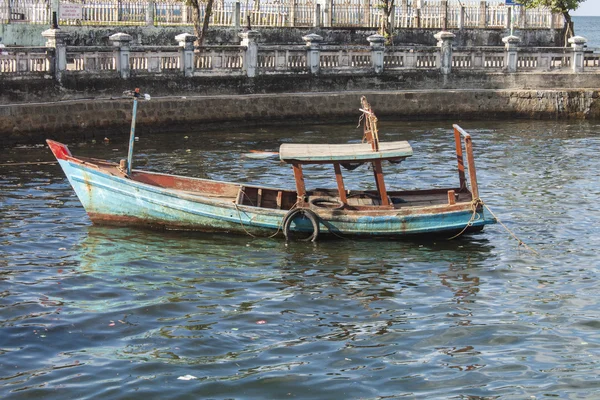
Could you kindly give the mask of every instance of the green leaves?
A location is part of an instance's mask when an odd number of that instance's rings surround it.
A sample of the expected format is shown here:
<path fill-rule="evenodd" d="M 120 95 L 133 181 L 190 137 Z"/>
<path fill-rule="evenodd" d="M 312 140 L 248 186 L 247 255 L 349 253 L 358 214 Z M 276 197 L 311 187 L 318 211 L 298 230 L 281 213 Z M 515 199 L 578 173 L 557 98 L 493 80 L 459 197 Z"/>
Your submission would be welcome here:
<path fill-rule="evenodd" d="M 545 7 L 550 8 L 553 12 L 560 13 L 564 14 L 577 9 L 581 3 L 582 3 L 586 0 L 521 0 L 518 2 L 528 8 Z"/>

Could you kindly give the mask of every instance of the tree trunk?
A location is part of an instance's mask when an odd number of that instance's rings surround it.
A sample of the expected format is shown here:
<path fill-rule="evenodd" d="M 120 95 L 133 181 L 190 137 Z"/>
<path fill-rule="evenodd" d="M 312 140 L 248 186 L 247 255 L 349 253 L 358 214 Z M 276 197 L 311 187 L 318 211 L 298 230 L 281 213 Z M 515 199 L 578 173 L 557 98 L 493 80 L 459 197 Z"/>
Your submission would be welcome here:
<path fill-rule="evenodd" d="M 200 35 L 198 41 L 198 46 L 202 46 L 204 42 L 209 26 L 210 20 L 212 13 L 212 9 L 214 1 L 215 0 L 208 0 L 206 4 L 206 8 L 203 22 Z"/>
<path fill-rule="evenodd" d="M 574 36 L 575 35 L 574 30 L 574 24 L 569 13 L 567 12 L 562 12 L 563 16 L 565 20 L 565 23 L 563 29 L 563 33 L 564 47 L 568 47 L 569 44 L 568 39 Z"/>
<path fill-rule="evenodd" d="M 201 36 L 202 28 L 200 24 L 200 4 L 197 3 L 192 5 L 194 16 L 193 20 L 194 34 L 195 35 L 197 39 L 196 38 L 195 46 L 200 46 L 200 40 L 199 40 Z"/>
<path fill-rule="evenodd" d="M 393 42 L 392 34 L 393 28 L 390 22 L 390 16 L 393 9 L 394 4 L 394 0 L 383 0 L 382 5 L 383 12 L 384 14 L 381 23 L 380 34 L 386 38 L 386 43 L 389 44 Z"/>

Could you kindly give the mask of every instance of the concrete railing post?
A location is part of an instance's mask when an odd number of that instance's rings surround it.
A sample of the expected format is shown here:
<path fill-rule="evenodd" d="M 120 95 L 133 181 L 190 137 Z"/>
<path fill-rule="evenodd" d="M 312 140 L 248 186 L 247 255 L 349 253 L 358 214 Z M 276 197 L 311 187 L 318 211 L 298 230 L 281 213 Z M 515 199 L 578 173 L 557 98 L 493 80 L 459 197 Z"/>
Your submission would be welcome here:
<path fill-rule="evenodd" d="M 46 47 L 54 49 L 53 63 L 51 65 L 51 70 L 56 80 L 60 82 L 62 78 L 63 73 L 66 69 L 66 41 L 69 36 L 67 33 L 63 32 L 59 29 L 49 29 L 42 32 L 42 36 L 46 38 Z"/>
<path fill-rule="evenodd" d="M 453 33 L 445 31 L 441 31 L 433 36 L 438 40 L 437 45 L 440 49 L 440 70 L 443 75 L 447 75 L 451 73 L 452 65 L 452 43 L 455 37 Z"/>
<path fill-rule="evenodd" d="M 320 44 L 323 40 L 323 37 L 313 33 L 302 37 L 302 39 L 306 42 L 307 52 L 307 65 L 309 69 L 311 74 L 318 74 L 320 67 Z"/>
<path fill-rule="evenodd" d="M 239 33 L 239 35 L 242 39 L 240 45 L 246 48 L 246 54 L 244 60 L 244 64 L 246 71 L 248 77 L 255 77 L 258 63 L 258 48 L 257 39 L 259 35 L 259 31 L 250 30 L 243 32 Z"/>
<path fill-rule="evenodd" d="M 370 44 L 372 53 L 371 57 L 374 70 L 376 74 L 382 73 L 384 69 L 385 38 L 384 36 L 378 34 L 374 34 L 367 38 Z"/>
<path fill-rule="evenodd" d="M 512 35 L 513 29 L 513 23 L 512 19 L 513 11 L 513 6 L 507 6 L 507 14 L 505 23 L 505 27 Z"/>
<path fill-rule="evenodd" d="M 487 26 L 487 3 L 485 0 L 481 0 L 479 8 L 479 28 L 486 28 Z"/>
<path fill-rule="evenodd" d="M 458 23 L 458 29 L 464 29 L 465 27 L 465 19 L 466 11 L 465 7 L 461 5 L 460 8 L 459 18 Z"/>
<path fill-rule="evenodd" d="M 154 26 L 155 12 L 155 5 L 154 0 L 148 0 L 146 10 L 146 25 L 149 26 Z"/>
<path fill-rule="evenodd" d="M 409 13 L 409 9 L 408 0 L 401 0 L 401 4 L 403 23 L 402 22 L 400 26 L 402 28 L 408 28 L 410 25 L 409 19 L 408 17 Z"/>
<path fill-rule="evenodd" d="M 390 27 L 390 31 L 393 35 L 393 33 L 396 29 L 396 7 L 394 4 L 391 8 L 391 9 L 388 22 Z"/>
<path fill-rule="evenodd" d="M 520 38 L 512 35 L 505 37 L 501 40 L 505 43 L 505 54 L 506 68 L 507 72 L 512 73 L 517 72 L 518 60 L 518 43 L 520 42 Z"/>
<path fill-rule="evenodd" d="M 130 63 L 129 59 L 130 55 L 130 44 L 132 40 L 132 36 L 124 33 L 117 33 L 110 36 L 109 39 L 113 44 L 116 48 L 114 52 L 115 53 L 116 69 L 119 74 L 121 78 L 125 79 L 129 78 L 130 74 Z"/>
<path fill-rule="evenodd" d="M 197 39 L 197 37 L 193 35 L 186 33 L 178 35 L 175 38 L 181 48 L 181 63 L 180 61 L 181 68 L 184 73 L 184 76 L 189 77 L 193 76 L 194 68 L 194 43 Z"/>
<path fill-rule="evenodd" d="M 240 29 L 241 27 L 241 4 L 238 0 L 235 4 L 233 19 L 233 24 L 236 29 Z"/>
<path fill-rule="evenodd" d="M 574 73 L 583 72 L 584 70 L 584 54 L 585 44 L 587 43 L 587 39 L 583 37 L 579 36 L 575 36 L 568 39 L 568 41 L 573 49 L 573 57 L 572 68 Z"/>

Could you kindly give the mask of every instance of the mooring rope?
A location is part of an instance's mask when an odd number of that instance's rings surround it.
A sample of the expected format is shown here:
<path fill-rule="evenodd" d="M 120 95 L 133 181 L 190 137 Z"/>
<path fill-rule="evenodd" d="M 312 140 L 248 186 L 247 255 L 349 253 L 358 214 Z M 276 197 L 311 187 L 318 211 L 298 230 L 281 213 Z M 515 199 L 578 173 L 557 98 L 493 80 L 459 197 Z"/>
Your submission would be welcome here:
<path fill-rule="evenodd" d="M 245 233 L 254 238 L 256 238 L 258 237 L 254 235 L 247 230 L 242 220 L 240 210 L 237 204 L 237 203 L 234 202 L 234 205 L 237 211 L 240 224 Z"/>
<path fill-rule="evenodd" d="M 259 236 L 254 235 L 247 230 L 244 224 L 242 219 L 240 210 L 237 203 L 233 202 L 234 205 L 238 214 L 238 218 L 241 226 L 245 233 L 254 238 L 256 238 Z M 282 228 L 285 217 L 279 222 L 277 229 L 275 233 L 266 238 L 272 238 L 278 235 Z M 289 208 L 288 212 L 298 207 L 299 199 Z M 244 196 L 247 197 L 253 207 L 254 205 L 250 197 L 244 192 L 246 191 L 241 191 Z M 249 220 L 252 221 L 253 217 Z"/>
<path fill-rule="evenodd" d="M 529 246 L 520 239 L 494 214 L 487 204 L 483 203 L 483 200 L 482 203 L 483 207 L 485 207 L 496 220 L 513 238 L 518 241 L 519 245 L 524 247 L 528 250 L 539 256 L 541 254 Z"/>
<path fill-rule="evenodd" d="M 460 236 L 470 227 L 471 227 L 474 221 L 480 218 L 479 212 L 478 214 L 477 212 L 477 208 L 479 205 L 483 205 L 483 201 L 479 198 L 476 198 L 471 201 L 472 214 L 470 219 L 463 229 L 457 234 L 449 238 L 448 239 L 448 240 L 452 240 Z"/>
<path fill-rule="evenodd" d="M 449 240 L 455 239 L 464 233 L 475 221 L 481 217 L 477 211 L 477 207 L 480 205 L 489 211 L 490 213 L 501 226 L 522 246 L 528 250 L 539 256 L 541 254 L 529 246 L 516 236 L 516 234 L 509 229 L 493 212 L 485 202 L 479 198 L 475 198 L 471 203 L 473 213 L 469 221 L 463 229 L 456 235 L 448 239 Z"/>

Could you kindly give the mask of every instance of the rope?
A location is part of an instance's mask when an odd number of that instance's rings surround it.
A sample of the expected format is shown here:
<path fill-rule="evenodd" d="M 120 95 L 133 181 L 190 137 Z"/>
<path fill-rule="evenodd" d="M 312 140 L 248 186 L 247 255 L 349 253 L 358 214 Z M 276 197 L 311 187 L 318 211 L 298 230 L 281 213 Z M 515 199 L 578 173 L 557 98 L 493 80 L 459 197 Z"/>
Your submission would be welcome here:
<path fill-rule="evenodd" d="M 249 232 L 248 231 L 245 227 L 242 220 L 240 211 L 237 204 L 235 202 L 234 205 L 238 213 L 238 216 L 241 226 L 243 229 L 245 233 L 254 238 L 258 237 Z"/>
<path fill-rule="evenodd" d="M 480 216 L 477 212 L 477 206 L 482 205 L 483 205 L 483 201 L 479 198 L 474 198 L 471 203 L 471 207 L 473 212 L 470 219 L 463 229 L 457 234 L 449 238 L 448 239 L 448 240 L 452 240 L 460 236 L 470 227 L 471 227 L 474 221 L 480 218 Z"/>
<path fill-rule="evenodd" d="M 528 250 L 539 256 L 541 254 L 526 244 L 520 239 L 502 222 L 492 211 L 485 203 L 481 202 L 482 204 L 490 213 L 496 220 L 513 238 L 518 241 L 519 245 L 522 246 Z"/>
<path fill-rule="evenodd" d="M 259 236 L 254 235 L 247 230 L 245 226 L 241 217 L 241 213 L 237 203 L 233 202 L 235 203 L 233 203 L 237 211 L 240 224 L 245 233 L 254 238 L 256 238 Z M 276 232 L 268 237 L 268 238 L 272 238 L 278 235 L 278 234 L 281 230 L 283 225 L 283 218 L 279 223 Z M 288 212 L 292 210 L 298 206 L 299 200 L 298 200 L 289 208 Z M 244 196 L 249 200 L 252 205 L 253 207 L 254 205 L 252 201 L 249 196 L 244 192 L 246 191 L 241 191 Z M 252 220 L 251 218 L 250 221 Z"/>
<path fill-rule="evenodd" d="M 480 198 L 475 198 L 471 203 L 473 213 L 469 221 L 463 229 L 456 235 L 447 240 L 452 240 L 458 237 L 464 233 L 468 228 L 472 226 L 473 222 L 481 217 L 477 212 L 477 207 L 481 205 L 486 208 L 499 224 L 519 243 L 519 246 L 522 246 L 528 250 L 539 256 L 541 254 L 526 244 L 520 239 L 495 215 L 488 205 L 483 202 Z"/>

